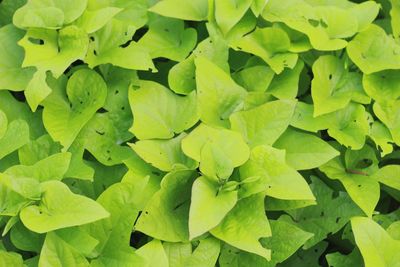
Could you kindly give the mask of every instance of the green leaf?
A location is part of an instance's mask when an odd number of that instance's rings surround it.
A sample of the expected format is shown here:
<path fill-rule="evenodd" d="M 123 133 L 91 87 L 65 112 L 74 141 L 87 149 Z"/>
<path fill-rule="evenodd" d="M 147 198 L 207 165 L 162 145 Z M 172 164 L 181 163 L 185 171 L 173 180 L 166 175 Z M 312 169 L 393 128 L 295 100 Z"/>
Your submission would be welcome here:
<path fill-rule="evenodd" d="M 334 179 L 338 179 L 343 185 L 350 196 L 357 205 L 364 211 L 367 216 L 371 216 L 378 202 L 380 194 L 380 189 L 379 184 L 376 180 L 369 176 L 369 172 L 363 169 L 353 168 L 350 166 L 345 166 L 342 161 L 341 157 L 337 157 L 324 165 L 320 167 L 320 170 L 326 174 L 329 178 Z M 365 155 L 364 149 L 361 153 Z M 364 159 L 368 160 L 368 156 Z"/>
<path fill-rule="evenodd" d="M 370 25 L 367 29 L 358 34 L 349 44 L 347 48 L 347 52 L 350 58 L 360 69 L 363 73 L 368 74 L 388 69 L 400 69 L 400 47 L 393 38 L 387 35 L 383 29 L 376 25 Z"/>
<path fill-rule="evenodd" d="M 170 59 L 177 62 L 184 60 L 193 49 L 197 42 L 197 32 L 192 28 L 184 29 L 184 21 L 163 17 L 156 17 L 148 23 L 149 29 L 138 42 L 138 45 L 146 49 L 152 58 L 162 57 Z"/>
<path fill-rule="evenodd" d="M 258 176 L 261 177 L 260 181 L 256 181 L 253 183 L 244 184 L 242 187 L 243 192 L 242 193 L 243 197 L 260 192 L 265 192 L 266 195 L 281 199 L 296 200 L 313 200 L 315 199 L 306 181 L 297 171 L 288 165 L 285 160 L 285 151 L 268 146 L 260 146 L 253 148 L 249 161 L 240 167 L 240 176 L 242 180 L 248 177 Z"/>
<path fill-rule="evenodd" d="M 392 239 L 387 232 L 371 219 L 363 217 L 354 217 L 351 221 L 353 231 L 356 243 L 360 250 L 363 257 L 365 266 L 368 267 L 378 267 L 391 266 L 395 267 L 400 266 L 400 255 L 397 253 L 400 248 L 400 241 Z"/>
<path fill-rule="evenodd" d="M 38 234 L 31 231 L 24 226 L 21 221 L 19 221 L 11 228 L 10 233 L 10 239 L 13 245 L 19 249 L 25 251 L 30 251 L 38 253 L 40 253 L 45 238 L 45 234 Z"/>
<path fill-rule="evenodd" d="M 274 144 L 273 146 L 279 149 L 284 149 L 286 152 L 286 162 L 292 167 L 297 170 L 301 170 L 312 169 L 320 166 L 332 159 L 340 154 L 340 153 L 327 143 L 320 138 L 314 135 L 303 132 L 292 128 L 288 128 L 280 137 Z"/>
<path fill-rule="evenodd" d="M 154 238 L 166 241 L 173 242 L 188 241 L 189 237 L 188 223 L 191 192 L 191 188 L 194 178 L 195 173 L 191 171 L 180 171 L 176 172 L 171 172 L 164 177 L 161 184 L 161 188 L 151 199 L 142 212 L 136 224 L 136 229 Z M 175 197 L 179 195 L 179 199 Z"/>
<path fill-rule="evenodd" d="M 232 173 L 234 168 L 241 165 L 247 161 L 249 157 L 249 148 L 239 133 L 230 130 L 210 127 L 205 124 L 200 124 L 186 137 L 182 141 L 182 149 L 185 154 L 196 161 L 200 162 L 200 170 L 208 177 L 212 178 L 227 179 Z"/>
<path fill-rule="evenodd" d="M 15 165 L 5 171 L 7 174 L 18 177 L 27 177 L 34 178 L 41 182 L 52 180 L 59 180 L 63 179 L 65 174 L 68 170 L 71 158 L 71 153 L 66 152 L 52 155 L 44 159 L 39 161 L 33 165 L 28 166 L 26 165 Z"/>
<path fill-rule="evenodd" d="M 163 86 L 157 83 L 150 81 L 141 81 L 139 90 L 129 90 L 129 99 L 134 117 L 133 125 L 130 131 L 134 133 L 139 139 L 149 139 L 153 138 L 166 139 L 173 137 L 175 133 L 180 133 L 194 125 L 199 119 L 196 101 L 196 95 L 194 92 L 187 96 L 179 96 Z"/>
<path fill-rule="evenodd" d="M 25 49 L 25 57 L 21 67 L 36 67 L 40 71 L 45 71 L 50 70 L 54 75 L 57 78 L 62 75 L 65 70 L 76 60 L 83 60 L 87 52 L 88 46 L 88 37 L 84 30 L 72 25 L 58 30 L 34 28 L 30 28 L 22 39 L 17 43 Z"/>
<path fill-rule="evenodd" d="M 220 191 L 219 184 L 203 176 L 197 179 L 193 184 L 191 202 L 189 214 L 189 227 L 190 239 L 192 239 L 203 234 L 218 225 L 226 215 L 235 205 L 237 201 L 237 191 Z"/>
<path fill-rule="evenodd" d="M 333 195 L 334 191 L 316 177 L 312 176 L 311 178 L 312 182 L 311 187 L 316 198 L 317 205 L 315 205 L 299 209 L 286 211 L 291 215 L 291 218 L 286 216 L 281 219 L 296 225 L 305 231 L 315 234 L 304 244 L 304 249 L 307 249 L 317 244 L 328 236 L 328 234 L 334 234 L 347 224 L 351 217 L 362 214 L 361 210 L 354 204 L 350 200 L 349 196 L 343 192 L 339 192 L 338 197 Z"/>
<path fill-rule="evenodd" d="M 321 256 L 325 251 L 328 246 L 327 242 L 322 241 L 316 245 L 306 250 L 302 249 L 293 255 L 288 259 L 282 263 L 281 262 L 280 267 L 305 266 L 310 267 L 320 267 L 319 259 Z"/>
<path fill-rule="evenodd" d="M 287 67 L 292 69 L 296 64 L 298 56 L 295 54 L 288 51 L 290 47 L 290 40 L 288 35 L 282 29 L 269 27 L 271 28 L 256 28 L 255 31 L 234 42 L 233 45 L 236 49 L 250 53 L 260 57 L 268 64 L 275 73 L 279 74 Z"/>
<path fill-rule="evenodd" d="M 361 76 L 359 73 L 346 71 L 343 62 L 339 59 L 333 56 L 320 56 L 314 63 L 312 68 L 314 77 L 312 81 L 311 90 L 314 106 L 314 115 L 315 117 L 345 108 L 351 101 L 367 104 L 370 102 L 370 98 L 364 93 Z"/>
<path fill-rule="evenodd" d="M 271 257 L 271 261 L 267 261 L 260 256 L 237 250 L 229 246 L 224 246 L 218 263 L 223 267 L 234 266 L 234 267 L 245 266 L 270 267 L 274 266 L 283 261 L 296 252 L 313 234 L 306 232 L 299 228 L 289 223 L 279 220 L 270 220 L 272 236 L 260 240 L 264 247 L 271 249 L 272 253 Z"/>
<path fill-rule="evenodd" d="M 235 83 L 228 73 L 225 72 L 219 67 L 204 57 L 199 57 L 195 59 L 196 71 L 196 79 L 198 98 L 198 104 L 200 111 L 200 117 L 203 122 L 213 126 L 229 127 L 228 117 L 234 112 L 242 109 L 243 105 L 243 101 L 247 93 L 245 89 Z"/>
<path fill-rule="evenodd" d="M 48 181 L 41 184 L 43 195 L 41 201 L 36 205 L 32 205 L 22 209 L 20 216 L 21 220 L 28 229 L 38 233 L 43 233 L 59 229 L 73 226 L 86 224 L 92 222 L 108 217 L 109 213 L 101 206 L 93 200 L 83 196 L 72 193 L 66 185 L 58 181 Z"/>
<path fill-rule="evenodd" d="M 168 17 L 177 18 L 182 20 L 199 21 L 206 20 L 208 13 L 208 0 L 196 0 L 192 1 L 178 0 L 164 0 L 157 3 L 149 9 L 149 11 Z"/>
<path fill-rule="evenodd" d="M 230 120 L 233 130 L 240 132 L 251 148 L 261 145 L 272 145 L 286 129 L 289 125 L 291 119 L 296 105 L 296 102 L 292 100 L 279 100 L 275 101 L 272 101 L 246 111 L 241 111 L 234 113 L 230 116 Z"/>
<path fill-rule="evenodd" d="M 11 24 L 13 16 L 16 10 L 26 4 L 27 0 L 3 0 L 0 4 L 0 26 L 3 27 L 4 25 Z"/>
<path fill-rule="evenodd" d="M 330 266 L 340 267 L 357 266 L 361 266 L 363 265 L 363 261 L 362 257 L 360 253 L 357 249 L 355 249 L 349 254 L 345 255 L 338 252 L 327 254 L 326 257 L 327 261 Z"/>
<path fill-rule="evenodd" d="M 256 254 L 263 257 L 269 261 L 271 258 L 271 251 L 265 248 L 260 244 L 259 239 L 265 237 L 271 236 L 271 229 L 267 217 L 265 216 L 264 201 L 264 194 L 261 193 L 239 200 L 237 204 L 227 215 L 218 226 L 211 230 L 211 234 L 229 244 L 242 250 Z"/>
<path fill-rule="evenodd" d="M 93 71 L 88 69 L 82 69 L 75 72 L 70 78 L 66 86 L 66 92 L 64 92 L 64 84 L 53 89 L 53 93 L 47 98 L 44 105 L 43 118 L 43 122 L 48 132 L 53 139 L 60 142 L 65 150 L 69 148 L 81 130 L 98 109 L 102 107 L 106 99 L 107 89 L 106 85 L 100 75 Z"/>
<path fill-rule="evenodd" d="M 15 91 L 20 91 L 25 89 L 31 79 L 34 72 L 34 68 L 22 68 L 22 63 L 24 59 L 24 50 L 16 44 L 23 36 L 23 31 L 16 28 L 11 24 L 0 28 L 0 57 L 2 60 L 0 64 L 0 90 L 5 89 Z"/>

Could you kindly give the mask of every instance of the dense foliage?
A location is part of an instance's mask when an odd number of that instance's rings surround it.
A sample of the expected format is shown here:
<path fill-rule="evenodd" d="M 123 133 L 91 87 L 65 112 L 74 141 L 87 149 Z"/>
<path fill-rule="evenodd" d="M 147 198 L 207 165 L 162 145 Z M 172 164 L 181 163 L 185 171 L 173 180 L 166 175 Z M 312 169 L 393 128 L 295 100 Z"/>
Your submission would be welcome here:
<path fill-rule="evenodd" d="M 0 230 L 0 266 L 91 267 L 308 267 L 321 266 L 344 267 L 400 267 L 400 0 L 363 1 L 333 0 L 5 0 L 0 2 Z"/>

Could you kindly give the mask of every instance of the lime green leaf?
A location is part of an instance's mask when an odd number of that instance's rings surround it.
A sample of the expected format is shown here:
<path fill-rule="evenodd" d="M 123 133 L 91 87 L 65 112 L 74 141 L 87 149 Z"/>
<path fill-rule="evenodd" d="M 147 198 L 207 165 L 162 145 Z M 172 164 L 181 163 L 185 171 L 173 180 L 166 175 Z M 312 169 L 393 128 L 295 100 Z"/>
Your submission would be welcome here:
<path fill-rule="evenodd" d="M 184 262 L 190 258 L 192 251 L 192 247 L 191 243 L 175 243 L 165 242 L 163 243 L 164 249 L 168 257 L 169 265 L 169 266 L 184 267 L 185 267 Z"/>
<path fill-rule="evenodd" d="M 20 28 L 50 28 L 48 29 L 61 28 L 64 24 L 68 24 L 72 22 L 82 15 L 87 5 L 87 0 L 74 0 L 70 1 L 58 0 L 53 1 L 37 0 L 32 0 L 15 12 L 13 19 L 13 23 Z"/>
<path fill-rule="evenodd" d="M 16 44 L 23 36 L 23 31 L 16 28 L 12 25 L 8 25 L 0 28 L 0 57 L 2 60 L 0 64 L 0 90 L 5 89 L 16 91 L 20 91 L 25 89 L 29 82 L 32 77 L 34 70 L 33 68 L 22 68 L 22 64 L 24 57 L 24 50 Z"/>
<path fill-rule="evenodd" d="M 166 172 L 178 169 L 195 169 L 199 166 L 197 162 L 187 157 L 183 152 L 181 148 L 181 143 L 187 134 L 183 133 L 175 138 L 167 140 L 142 140 L 130 145 L 132 148 L 140 157 L 153 166 L 161 170 Z"/>
<path fill-rule="evenodd" d="M 195 173 L 191 171 L 179 171 L 177 172 L 171 172 L 164 177 L 161 184 L 161 188 L 151 199 L 142 212 L 136 224 L 136 229 L 141 232 L 158 239 L 173 242 L 188 241 L 189 237 L 188 223 L 191 192 L 191 187 Z M 179 195 L 179 199 L 175 197 Z"/>
<path fill-rule="evenodd" d="M 298 102 L 294 111 L 294 113 L 290 123 L 290 125 L 296 128 L 312 132 L 317 132 L 320 130 L 327 129 L 330 125 L 331 122 L 334 117 L 333 114 L 335 113 L 326 114 L 316 117 L 313 116 L 314 112 L 314 105 L 302 102 Z"/>
<path fill-rule="evenodd" d="M 43 115 L 43 122 L 48 132 L 53 139 L 60 142 L 63 146 L 65 150 L 69 148 L 81 130 L 99 108 L 102 107 L 106 99 L 107 89 L 106 85 L 100 75 L 93 71 L 87 69 L 83 69 L 75 72 L 68 81 L 66 92 L 68 99 L 65 98 L 64 88 L 57 88 L 45 101 Z"/>
<path fill-rule="evenodd" d="M 83 226 L 86 231 L 93 237 L 99 241 L 94 251 L 94 255 L 105 254 L 114 250 L 123 250 L 129 247 L 130 238 L 134 223 L 139 211 L 139 204 L 141 191 L 141 187 L 128 183 L 123 182 L 114 184 L 108 188 L 101 194 L 97 200 L 97 202 L 107 210 L 111 214 L 108 218 Z"/>
<path fill-rule="evenodd" d="M 296 101 L 290 100 L 278 100 L 276 101 L 269 102 L 249 110 L 236 112 L 230 116 L 230 120 L 233 130 L 240 132 L 251 148 L 260 145 L 272 145 L 287 128 L 293 115 L 296 104 Z"/>
<path fill-rule="evenodd" d="M 206 39 L 199 43 L 196 48 L 189 57 L 175 65 L 171 68 L 168 74 L 168 81 L 169 85 L 173 91 L 179 94 L 187 95 L 192 91 L 196 89 L 196 79 L 195 75 L 196 73 L 195 58 L 199 56 L 203 56 L 211 60 L 215 64 L 226 71 L 230 67 L 227 63 L 228 59 L 228 47 L 221 37 L 217 36 L 212 36 Z"/>
<path fill-rule="evenodd" d="M 229 244 L 242 250 L 256 254 L 261 256 L 268 260 L 271 260 L 271 251 L 265 248 L 260 244 L 259 239 L 265 237 L 271 236 L 271 229 L 267 217 L 265 216 L 264 201 L 264 194 L 261 193 L 239 200 L 237 204 L 227 215 L 217 227 L 211 230 L 211 234 Z"/>
<path fill-rule="evenodd" d="M 0 159 L 1 159 L 16 150 L 29 142 L 30 133 L 29 132 L 29 127 L 26 121 L 19 119 L 18 120 L 14 120 L 8 123 L 7 130 L 0 139 Z M 3 116 L 3 121 L 7 117 Z"/>
<path fill-rule="evenodd" d="M 400 190 L 400 166 L 398 165 L 386 165 L 373 174 L 373 178 L 382 183 L 386 185 L 395 189 Z"/>
<path fill-rule="evenodd" d="M 184 28 L 184 21 L 162 17 L 161 16 L 156 18 L 149 23 L 149 31 L 138 41 L 138 45 L 145 48 L 150 54 L 151 58 L 164 57 L 176 61 L 181 61 L 185 59 L 195 46 L 197 41 L 197 34 L 194 28 Z"/>
<path fill-rule="evenodd" d="M 5 171 L 5 173 L 18 177 L 27 177 L 34 178 L 41 182 L 49 180 L 61 180 L 64 176 L 68 169 L 70 163 L 71 157 L 71 153 L 66 152 L 52 155 L 44 159 L 39 161 L 33 165 L 29 166 L 25 165 L 15 165 Z"/>
<path fill-rule="evenodd" d="M 243 101 L 247 93 L 245 89 L 236 84 L 229 75 L 220 68 L 204 57 L 199 57 L 195 59 L 196 69 L 196 80 L 198 96 L 198 103 L 200 111 L 200 117 L 202 121 L 213 126 L 229 127 L 229 123 L 227 120 L 232 113 L 243 108 Z"/>
<path fill-rule="evenodd" d="M 400 69 L 400 47 L 393 38 L 387 35 L 383 29 L 376 25 L 371 25 L 365 30 L 358 34 L 349 44 L 347 48 L 347 52 L 351 60 L 360 68 L 363 73 L 368 74 L 388 69 Z"/>
<path fill-rule="evenodd" d="M 98 161 L 107 166 L 110 166 L 123 163 L 121 162 L 128 158 L 131 151 L 128 147 L 119 145 L 122 141 L 119 137 L 118 130 L 114 124 L 114 116 L 110 113 L 106 113 L 102 114 L 96 113 L 92 119 L 86 124 L 77 137 L 74 144 L 70 149 L 76 157 L 80 154 L 76 151 L 80 151 L 82 155 L 84 149 L 90 152 Z"/>
<path fill-rule="evenodd" d="M 399 75 L 399 71 L 393 70 L 387 70 L 379 72 L 370 74 L 364 74 L 363 79 L 363 85 L 367 94 L 376 101 L 380 103 L 391 102 L 400 97 L 400 85 L 399 87 L 400 80 Z"/>
<path fill-rule="evenodd" d="M 354 169 L 349 166 L 344 166 L 340 157 L 335 158 L 324 165 L 320 167 L 320 170 L 326 174 L 330 178 L 334 179 L 338 179 L 343 185 L 350 196 L 357 205 L 364 211 L 367 216 L 371 216 L 377 204 L 379 199 L 380 193 L 379 183 L 374 179 L 370 177 L 368 173 L 361 169 Z"/>
<path fill-rule="evenodd" d="M 210 236 L 210 237 L 200 240 L 200 243 L 189 258 L 184 262 L 184 266 L 191 267 L 215 267 L 220 251 L 220 242 L 216 239 Z"/>
<path fill-rule="evenodd" d="M 300 75 L 304 67 L 304 62 L 299 59 L 293 69 L 286 68 L 283 72 L 276 76 L 275 76 L 267 90 L 267 92 L 280 99 L 293 99 L 297 96 L 300 78 Z"/>
<path fill-rule="evenodd" d="M 106 252 L 106 253 L 91 261 L 90 266 L 93 267 L 122 267 L 141 266 L 148 267 L 147 263 L 145 259 L 137 254 L 132 248 L 127 248 L 123 250 L 119 249 L 112 249 Z"/>
<path fill-rule="evenodd" d="M 314 236 L 309 239 L 304 246 L 305 250 L 317 244 L 328 236 L 328 234 L 334 234 L 346 225 L 349 221 L 351 217 L 361 215 L 362 211 L 357 206 L 351 202 L 349 196 L 345 193 L 340 191 L 337 197 L 333 196 L 334 191 L 326 185 L 318 178 L 312 176 L 311 178 L 312 182 L 311 187 L 316 198 L 317 205 L 315 205 L 299 209 L 286 211 L 291 215 L 292 218 L 286 217 L 282 217 L 282 218 L 306 231 L 314 234 Z"/>
<path fill-rule="evenodd" d="M 58 31 L 48 29 L 32 28 L 28 30 L 23 38 L 17 43 L 25 49 L 25 57 L 22 66 L 26 67 L 32 66 L 41 71 L 51 70 L 54 75 L 57 78 L 68 68 L 70 64 L 77 60 L 83 60 L 87 52 L 88 46 L 88 35 L 81 29 L 73 25 L 65 27 Z"/>
<path fill-rule="evenodd" d="M 115 15 L 119 13 L 122 9 L 114 7 L 107 7 L 92 11 L 90 10 L 86 10 L 76 23 L 77 26 L 84 29 L 87 33 L 91 33 L 95 32 L 100 29 L 108 23 Z"/>
<path fill-rule="evenodd" d="M 218 25 L 224 34 L 225 34 L 235 26 L 244 15 L 251 5 L 252 1 L 250 0 L 235 0 L 233 1 L 215 1 L 215 18 Z"/>
<path fill-rule="evenodd" d="M 234 73 L 232 77 L 234 78 L 236 82 L 250 92 L 265 92 L 274 77 L 274 73 L 271 68 L 265 65 L 257 65 L 253 66 L 249 66 Z"/>
<path fill-rule="evenodd" d="M 139 256 L 143 257 L 149 264 L 149 266 L 166 267 L 170 266 L 169 265 L 168 259 L 165 251 L 162 244 L 159 240 L 153 239 L 153 240 L 149 242 L 143 246 L 139 248 L 136 252 Z"/>
<path fill-rule="evenodd" d="M 269 196 L 281 199 L 298 200 L 313 200 L 315 199 L 307 183 L 301 175 L 286 163 L 285 158 L 285 151 L 270 147 L 271 146 L 260 146 L 253 148 L 249 161 L 240 167 L 240 175 L 242 180 L 248 177 L 258 176 L 262 179 L 253 183 L 244 184 L 242 187 L 244 196 L 260 192 L 264 192 Z"/>
<path fill-rule="evenodd" d="M 26 227 L 31 230 L 39 233 L 43 233 L 62 228 L 85 224 L 99 220 L 108 217 L 109 213 L 104 208 L 94 201 L 86 197 L 72 193 L 66 185 L 58 181 L 48 181 L 41 184 L 43 193 L 43 197 L 38 205 L 29 206 L 23 209 L 20 214 L 20 218 Z"/>
<path fill-rule="evenodd" d="M 92 69 L 98 65 L 111 63 L 110 64 L 128 69 L 141 70 L 154 70 L 155 68 L 148 51 L 144 47 L 140 46 L 135 42 L 131 40 L 136 28 L 129 27 L 124 21 L 113 19 L 106 24 L 106 25 L 96 32 L 92 34 L 85 60 Z M 122 16 L 124 13 L 123 11 L 118 14 Z M 137 4 L 137 2 L 133 0 L 132 4 Z"/>
<path fill-rule="evenodd" d="M 278 0 L 269 0 L 262 14 L 262 16 L 267 20 L 271 22 L 282 22 L 291 28 L 307 35 L 310 40 L 311 45 L 318 50 L 336 50 L 344 48 L 347 44 L 347 42 L 341 38 L 352 37 L 358 30 L 358 24 L 357 17 L 352 14 L 349 9 L 344 9 L 333 6 L 312 6 L 306 1 L 290 0 L 283 3 Z"/>
<path fill-rule="evenodd" d="M 314 77 L 311 87 L 313 101 L 314 103 L 314 115 L 315 117 L 345 108 L 349 103 L 351 101 L 367 104 L 370 102 L 370 98 L 364 93 L 362 83 L 361 75 L 354 72 L 346 72 L 344 64 L 340 59 L 329 55 L 320 57 L 315 61 L 312 68 Z"/>
<path fill-rule="evenodd" d="M 233 46 L 237 49 L 259 56 L 269 65 L 274 72 L 278 74 L 282 72 L 285 67 L 292 68 L 296 65 L 298 56 L 288 51 L 290 47 L 290 38 L 282 29 L 270 27 L 272 28 L 258 28 L 253 32 L 234 42 Z"/>
<path fill-rule="evenodd" d="M 297 170 L 303 170 L 310 169 L 318 167 L 327 162 L 333 158 L 339 155 L 339 152 L 327 143 L 321 139 L 314 135 L 303 132 L 292 128 L 288 128 L 280 137 L 274 144 L 274 148 L 283 149 L 286 151 L 286 160 L 288 164 Z"/>
<path fill-rule="evenodd" d="M 29 82 L 26 88 L 25 93 L 26 98 L 28 103 L 31 108 L 32 111 L 36 111 L 37 108 L 46 97 L 50 94 L 52 90 L 51 89 L 48 85 L 46 81 L 47 75 L 45 71 L 37 71 L 33 76 L 33 77 Z"/>
<path fill-rule="evenodd" d="M 392 143 L 394 142 L 392 138 L 391 134 L 389 130 L 385 125 L 378 121 L 374 121 L 371 127 L 369 135 L 376 145 L 376 148 L 380 151 L 381 155 L 381 156 L 385 156 L 393 151 L 393 147 Z"/>
<path fill-rule="evenodd" d="M 386 126 L 389 130 L 392 136 L 394 141 L 396 144 L 400 144 L 400 105 L 399 107 L 400 100 L 395 100 L 389 103 L 383 104 L 381 104 L 377 102 L 374 103 L 373 110 L 375 114 Z"/>
<path fill-rule="evenodd" d="M 343 109 L 338 111 L 332 116 L 334 118 L 330 121 L 330 125 L 328 129 L 328 134 L 337 140 L 341 144 L 356 150 L 362 148 L 365 142 L 366 136 L 369 130 L 369 124 L 367 118 L 367 114 L 364 107 L 360 104 L 350 103 L 347 107 Z"/>
<path fill-rule="evenodd" d="M 192 239 L 199 236 L 218 225 L 229 211 L 234 207 L 237 201 L 237 191 L 229 191 L 225 192 L 220 190 L 218 183 L 211 181 L 205 177 L 200 177 L 193 183 L 191 202 L 189 216 L 189 228 L 190 238 Z"/>
<path fill-rule="evenodd" d="M 365 266 L 368 267 L 380 267 L 391 266 L 395 267 L 400 266 L 400 255 L 397 253 L 400 248 L 400 241 L 392 239 L 386 231 L 374 221 L 369 218 L 361 217 L 354 217 L 351 221 L 353 231 L 356 243 L 360 250 L 363 257 Z"/>
<path fill-rule="evenodd" d="M 4 266 L 23 267 L 25 266 L 23 262 L 23 259 L 21 255 L 15 252 L 9 252 L 1 250 L 0 251 L 0 265 Z"/>
<path fill-rule="evenodd" d="M 196 161 L 200 162 L 200 169 L 207 177 L 214 178 L 227 179 L 232 174 L 233 168 L 241 165 L 247 161 L 249 157 L 249 148 L 239 133 L 225 129 L 219 129 L 208 126 L 205 124 L 201 124 L 182 140 L 182 149 L 185 154 Z"/>
<path fill-rule="evenodd" d="M 54 232 L 49 232 L 51 233 L 47 233 L 45 241 L 40 254 L 39 266 L 70 267 L 85 267 L 89 266 L 89 262 L 87 260 L 80 251 L 75 248 L 69 244 Z"/>
<path fill-rule="evenodd" d="M 176 18 L 184 20 L 199 21 L 206 20 L 208 13 L 208 0 L 196 0 L 192 1 L 178 0 L 164 0 L 157 3 L 149 9 L 152 12 L 168 17 Z"/>
<path fill-rule="evenodd" d="M 181 96 L 175 95 L 172 91 L 157 83 L 150 81 L 141 81 L 139 90 L 129 90 L 129 97 L 130 103 L 134 117 L 133 125 L 130 130 L 140 139 L 149 139 L 154 138 L 167 139 L 173 137 L 175 133 L 180 133 L 194 125 L 199 119 L 196 101 L 196 95 L 194 92 L 187 96 Z"/>

